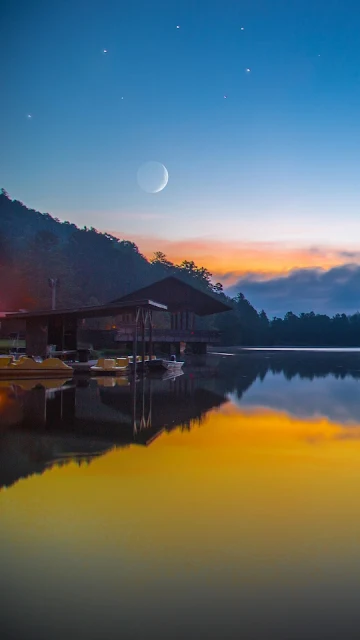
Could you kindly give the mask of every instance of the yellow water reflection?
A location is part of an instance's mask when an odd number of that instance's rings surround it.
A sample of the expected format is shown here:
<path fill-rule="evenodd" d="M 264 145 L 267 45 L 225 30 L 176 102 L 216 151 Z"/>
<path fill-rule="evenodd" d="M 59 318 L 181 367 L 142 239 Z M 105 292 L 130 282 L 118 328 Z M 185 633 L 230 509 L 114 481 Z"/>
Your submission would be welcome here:
<path fill-rule="evenodd" d="M 358 587 L 360 523 L 359 501 L 360 479 L 360 425 L 345 427 L 322 418 L 306 421 L 271 410 L 241 410 L 229 402 L 208 414 L 201 426 L 194 426 L 189 432 L 177 430 L 162 435 L 147 448 L 135 446 L 125 449 L 116 449 L 80 467 L 73 463 L 18 482 L 1 495 L 1 525 L 0 542 L 11 560 L 13 575 L 18 578 L 17 593 L 30 598 L 32 571 L 48 586 L 55 580 L 70 608 L 75 587 L 83 589 L 91 582 L 89 602 L 102 602 L 101 589 L 121 590 L 123 600 L 142 597 L 148 589 L 147 601 L 152 598 L 151 589 L 157 587 L 170 608 L 171 593 L 197 589 L 220 599 L 231 589 L 239 592 L 246 588 L 247 598 L 273 588 L 285 600 L 289 589 L 306 592 L 310 602 L 316 588 L 323 589 L 330 583 Z"/>
<path fill-rule="evenodd" d="M 91 465 L 78 467 L 74 462 L 61 468 L 55 467 L 40 476 L 33 476 L 19 482 L 6 492 L 2 506 L 2 535 L 21 536 L 24 529 L 33 529 L 32 539 L 48 535 L 48 525 L 61 541 L 68 531 L 68 523 L 64 521 L 64 514 L 79 526 L 73 529 L 70 544 L 77 546 L 76 531 L 83 537 L 96 540 L 98 529 L 109 528 L 109 540 L 121 538 L 124 512 L 127 520 L 141 525 L 139 533 L 156 545 L 166 536 L 172 542 L 191 526 L 191 539 L 204 534 L 217 545 L 217 536 L 233 539 L 238 530 L 252 532 L 247 544 L 268 548 L 270 531 L 280 534 L 284 523 L 292 529 L 295 537 L 300 539 L 308 525 L 324 527 L 324 518 L 331 519 L 336 507 L 336 518 L 341 529 L 342 519 L 350 509 L 354 527 L 358 527 L 357 507 L 360 476 L 360 426 L 344 427 L 322 419 L 307 421 L 292 418 L 284 413 L 257 410 L 244 412 L 230 403 L 208 415 L 201 427 L 195 427 L 189 432 L 174 431 L 159 438 L 148 448 L 133 446 L 125 450 L 114 450 L 92 461 Z M 263 536 L 263 520 L 270 516 L 268 536 Z M 36 525 L 45 510 L 47 515 L 40 528 Z M 91 533 L 84 524 L 89 519 L 92 523 Z M 280 543 L 277 534 L 272 541 L 276 547 Z M 287 545 L 295 543 L 293 538 Z"/>

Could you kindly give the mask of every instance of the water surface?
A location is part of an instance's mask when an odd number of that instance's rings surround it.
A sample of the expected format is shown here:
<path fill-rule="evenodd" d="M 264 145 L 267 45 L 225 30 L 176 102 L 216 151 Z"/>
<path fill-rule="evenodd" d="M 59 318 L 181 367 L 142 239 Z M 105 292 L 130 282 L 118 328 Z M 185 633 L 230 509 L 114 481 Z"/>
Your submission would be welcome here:
<path fill-rule="evenodd" d="M 317 639 L 359 637 L 360 537 L 360 353 L 260 352 L 208 356 L 207 366 L 194 364 L 174 380 L 146 380 L 135 385 L 114 379 L 69 381 L 59 389 L 0 383 L 0 545 L 3 638 L 42 640 L 79 637 L 90 639 L 171 638 Z"/>

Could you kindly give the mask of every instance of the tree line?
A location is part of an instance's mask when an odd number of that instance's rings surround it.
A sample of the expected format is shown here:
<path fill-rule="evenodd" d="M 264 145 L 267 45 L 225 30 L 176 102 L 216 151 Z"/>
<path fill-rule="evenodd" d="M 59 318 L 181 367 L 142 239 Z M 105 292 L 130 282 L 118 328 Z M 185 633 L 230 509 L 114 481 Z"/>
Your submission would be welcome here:
<path fill-rule="evenodd" d="M 94 228 L 80 228 L 68 221 L 62 222 L 47 213 L 40 213 L 9 197 L 8 193 L 2 188 L 0 195 L 0 310 L 33 309 L 48 309 L 51 304 L 51 291 L 48 285 L 48 278 L 58 278 L 57 304 L 59 308 L 101 304 L 143 287 L 169 275 L 175 275 L 214 296 L 219 296 L 232 307 L 232 311 L 199 319 L 199 328 L 221 330 L 223 345 L 263 346 L 280 345 L 355 346 L 360 345 L 360 314 L 328 316 L 311 312 L 296 315 L 289 311 L 283 318 L 269 319 L 264 311 L 257 311 L 240 291 L 233 299 L 226 295 L 220 282 L 214 284 L 210 271 L 191 260 L 184 260 L 179 264 L 174 264 L 161 252 L 155 252 L 151 261 L 142 255 L 134 242 L 121 240 L 108 233 L 102 233 Z"/>

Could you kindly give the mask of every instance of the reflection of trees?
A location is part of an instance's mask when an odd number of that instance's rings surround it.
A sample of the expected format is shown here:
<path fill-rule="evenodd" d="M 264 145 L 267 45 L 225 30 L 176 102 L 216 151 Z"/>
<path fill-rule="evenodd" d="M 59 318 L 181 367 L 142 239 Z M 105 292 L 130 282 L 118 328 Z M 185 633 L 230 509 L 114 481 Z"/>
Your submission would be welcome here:
<path fill-rule="evenodd" d="M 145 380 L 129 387 L 99 388 L 95 381 L 80 382 L 79 386 L 56 391 L 50 395 L 42 387 L 14 395 L 11 386 L 4 394 L 4 400 L 11 402 L 12 412 L 4 430 L 0 435 L 0 486 L 10 486 L 20 479 L 35 474 L 40 474 L 54 466 L 61 467 L 72 462 L 81 467 L 115 447 L 127 447 L 131 444 L 148 445 L 164 430 L 169 431 L 179 428 L 183 431 L 189 431 L 192 427 L 201 425 L 207 412 L 214 407 L 220 406 L 225 400 L 224 395 L 217 393 L 211 384 L 206 389 L 207 379 L 182 376 L 172 380 Z M 134 432 L 134 416 L 137 427 Z"/>
<path fill-rule="evenodd" d="M 219 387 L 223 393 L 236 393 L 240 399 L 257 379 L 263 380 L 268 373 L 277 374 L 283 374 L 288 381 L 297 376 L 303 379 L 313 380 L 315 378 L 331 376 L 337 379 L 343 379 L 348 376 L 354 379 L 360 379 L 360 352 L 347 352 L 281 351 L 243 351 L 233 357 L 224 358 L 220 360 L 218 381 Z"/>
<path fill-rule="evenodd" d="M 229 393 L 236 393 L 240 399 L 258 378 L 261 382 L 269 374 L 283 374 L 289 381 L 297 376 L 304 379 L 331 376 L 340 380 L 348 376 L 354 379 L 360 379 L 360 353 L 341 353 L 285 352 L 276 351 L 252 352 L 243 351 L 232 357 L 221 357 L 215 370 L 211 359 L 212 369 L 188 369 L 186 374 L 172 380 L 144 380 L 130 386 L 98 387 L 95 381 L 79 381 L 79 386 L 56 391 L 50 395 L 43 389 L 35 389 L 31 391 L 15 392 L 13 388 L 1 388 L 0 422 L 0 486 L 9 486 L 20 478 L 43 472 L 55 465 L 60 467 L 72 462 L 82 467 L 115 447 L 127 447 L 134 444 L 149 445 L 160 433 L 177 429 L 185 432 L 202 425 L 209 411 L 222 405 Z"/>
<path fill-rule="evenodd" d="M 0 488 L 10 486 L 18 481 L 31 475 L 40 475 L 53 467 L 62 467 L 74 462 L 80 466 L 89 464 L 96 458 L 110 450 L 114 446 L 110 443 L 104 444 L 93 442 L 79 438 L 76 440 L 62 435 L 48 435 L 13 429 L 0 435 Z"/>

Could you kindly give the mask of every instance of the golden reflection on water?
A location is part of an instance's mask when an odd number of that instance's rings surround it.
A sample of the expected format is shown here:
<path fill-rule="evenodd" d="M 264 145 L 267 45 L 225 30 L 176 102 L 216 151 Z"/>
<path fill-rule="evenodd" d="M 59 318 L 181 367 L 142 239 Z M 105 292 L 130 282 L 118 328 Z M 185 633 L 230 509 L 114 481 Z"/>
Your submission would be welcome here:
<path fill-rule="evenodd" d="M 127 523 L 137 524 L 138 536 L 153 537 L 152 554 L 161 547 L 164 536 L 174 540 L 185 535 L 191 521 L 191 540 L 204 534 L 217 545 L 219 536 L 233 542 L 241 529 L 242 544 L 269 549 L 269 535 L 277 534 L 273 538 L 274 551 L 279 546 L 283 524 L 292 529 L 292 538 L 280 542 L 288 547 L 294 546 L 294 537 L 300 539 L 311 524 L 311 529 L 337 525 L 331 520 L 334 512 L 340 529 L 346 513 L 353 519 L 357 511 L 360 470 L 360 425 L 345 428 L 324 418 L 307 421 L 269 410 L 241 410 L 229 402 L 220 409 L 209 413 L 201 426 L 195 426 L 190 432 L 177 430 L 161 436 L 147 448 L 132 446 L 126 449 L 116 449 L 92 461 L 89 466 L 72 463 L 60 468 L 55 466 L 40 476 L 32 476 L 13 485 L 2 498 L 2 537 L 21 537 L 23 528 L 32 530 L 32 541 L 47 535 L 48 526 L 62 542 L 68 535 L 68 522 L 64 522 L 64 517 L 72 519 L 72 534 L 69 543 L 74 548 L 81 540 L 96 541 L 98 530 L 108 529 L 107 542 L 116 544 L 121 534 L 125 511 Z M 268 534 L 263 536 L 264 518 L 271 517 L 266 523 Z M 45 510 L 46 520 L 37 526 Z M 91 532 L 85 525 L 91 520 Z M 358 518 L 352 524 L 358 529 Z M 196 553 L 202 553 L 196 545 Z"/>
<path fill-rule="evenodd" d="M 286 600 L 289 589 L 313 594 L 316 587 L 322 590 L 329 580 L 358 586 L 360 523 L 359 501 L 360 479 L 360 425 L 345 427 L 322 418 L 305 420 L 272 410 L 255 409 L 243 410 L 228 402 L 219 409 L 209 412 L 200 426 L 196 425 L 189 431 L 176 430 L 161 435 L 147 448 L 133 445 L 125 449 L 115 449 L 93 460 L 89 466 L 71 463 L 19 481 L 0 496 L 1 510 L 0 545 L 5 549 L 17 593 L 30 601 L 36 615 L 36 605 L 31 599 L 35 572 L 41 598 L 55 581 L 63 602 L 70 608 L 75 589 L 89 590 L 87 603 L 102 602 L 102 590 L 121 591 L 123 603 L 151 601 L 153 609 L 160 605 L 152 601 L 152 589 L 159 588 L 171 611 L 171 594 L 176 591 L 181 601 L 187 589 L 223 597 L 230 589 L 251 600 L 272 589 Z"/>

